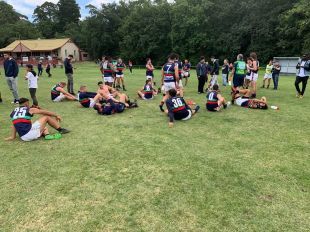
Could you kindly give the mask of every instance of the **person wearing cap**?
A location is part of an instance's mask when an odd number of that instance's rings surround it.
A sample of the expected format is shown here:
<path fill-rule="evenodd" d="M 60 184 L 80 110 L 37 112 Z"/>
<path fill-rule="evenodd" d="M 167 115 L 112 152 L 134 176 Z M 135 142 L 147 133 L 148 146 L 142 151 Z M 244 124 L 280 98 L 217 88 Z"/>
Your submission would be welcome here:
<path fill-rule="evenodd" d="M 18 90 L 17 86 L 19 69 L 17 64 L 15 60 L 7 53 L 4 54 L 4 59 L 5 59 L 3 64 L 5 73 L 6 80 L 9 87 L 13 95 L 14 99 L 11 103 L 18 104 L 19 98 L 18 94 Z"/>
<path fill-rule="evenodd" d="M 44 136 L 46 140 L 55 139 L 59 139 L 61 136 L 61 134 L 65 134 L 71 132 L 66 129 L 61 127 L 59 123 L 61 121 L 61 117 L 55 113 L 45 110 L 34 108 L 29 108 L 29 100 L 26 98 L 19 98 L 19 106 L 14 109 L 10 115 L 11 120 L 13 124 L 11 136 L 5 139 L 8 141 L 16 139 L 16 132 L 20 136 L 21 140 L 26 141 L 32 141 Z M 49 125 L 58 131 L 58 133 L 54 135 L 50 135 L 47 126 L 46 128 L 47 123 Z M 31 117 L 36 114 L 43 115 L 38 120 L 33 123 L 32 124 Z"/>
<path fill-rule="evenodd" d="M 295 82 L 295 87 L 297 92 L 296 97 L 301 98 L 303 98 L 306 88 L 308 79 L 309 79 L 310 69 L 310 58 L 309 54 L 304 54 L 299 61 L 296 67 L 297 71 L 297 74 Z M 300 90 L 299 84 L 302 83 L 302 90 Z"/>
<path fill-rule="evenodd" d="M 30 64 L 26 65 L 26 67 L 27 73 L 24 79 L 28 81 L 28 86 L 30 95 L 32 99 L 33 103 L 32 107 L 38 107 L 38 102 L 36 96 L 36 91 L 38 87 L 37 80 L 38 82 L 38 77 L 36 73 L 33 69 L 33 65 Z"/>

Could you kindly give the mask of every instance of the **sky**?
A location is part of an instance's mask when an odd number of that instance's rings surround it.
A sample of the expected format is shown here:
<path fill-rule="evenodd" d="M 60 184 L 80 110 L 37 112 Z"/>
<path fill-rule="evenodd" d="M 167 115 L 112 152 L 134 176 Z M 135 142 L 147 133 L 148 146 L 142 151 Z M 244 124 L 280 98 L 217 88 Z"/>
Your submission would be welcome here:
<path fill-rule="evenodd" d="M 50 2 L 56 3 L 59 1 L 57 0 L 3 0 L 13 6 L 16 11 L 22 14 L 27 16 L 30 21 L 34 20 L 33 19 L 32 16 L 33 12 L 36 7 L 37 6 L 42 4 L 47 1 Z M 84 18 L 87 16 L 88 12 L 85 8 L 86 5 L 91 4 L 99 8 L 102 3 L 110 3 L 118 0 L 76 0 L 80 7 L 80 10 L 82 18 Z"/>

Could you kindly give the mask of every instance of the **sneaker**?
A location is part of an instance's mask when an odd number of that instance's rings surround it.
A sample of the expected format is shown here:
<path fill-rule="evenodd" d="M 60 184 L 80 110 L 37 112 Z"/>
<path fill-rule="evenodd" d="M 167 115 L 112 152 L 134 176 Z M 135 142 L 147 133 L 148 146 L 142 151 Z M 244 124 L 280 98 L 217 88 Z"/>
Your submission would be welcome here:
<path fill-rule="evenodd" d="M 45 135 L 44 139 L 47 140 L 51 140 L 55 139 L 53 135 L 47 134 L 49 135 Z"/>
<path fill-rule="evenodd" d="M 4 102 L 3 101 L 1 97 L 0 99 L 0 103 Z"/>
<path fill-rule="evenodd" d="M 267 89 L 269 89 L 269 85 L 268 84 Z"/>
<path fill-rule="evenodd" d="M 57 133 L 53 135 L 54 137 L 54 139 L 58 139 L 62 138 L 62 134 L 58 133 Z"/>
<path fill-rule="evenodd" d="M 164 112 L 163 105 L 159 105 L 160 110 L 163 112 Z"/>
<path fill-rule="evenodd" d="M 199 107 L 201 106 L 197 105 L 194 110 L 196 114 L 199 110 L 201 108 Z"/>
<path fill-rule="evenodd" d="M 70 132 L 70 131 L 64 128 L 63 128 L 58 132 L 61 134 L 65 134 Z"/>
<path fill-rule="evenodd" d="M 300 95 L 299 98 L 302 99 L 303 99 L 303 95 Z"/>
<path fill-rule="evenodd" d="M 261 85 L 261 88 L 265 88 L 264 84 L 262 87 Z"/>
<path fill-rule="evenodd" d="M 300 94 L 298 93 L 296 93 L 296 97 L 299 98 L 300 98 Z"/>
<path fill-rule="evenodd" d="M 231 102 L 229 101 L 224 105 L 224 109 L 229 108 L 231 106 Z"/>

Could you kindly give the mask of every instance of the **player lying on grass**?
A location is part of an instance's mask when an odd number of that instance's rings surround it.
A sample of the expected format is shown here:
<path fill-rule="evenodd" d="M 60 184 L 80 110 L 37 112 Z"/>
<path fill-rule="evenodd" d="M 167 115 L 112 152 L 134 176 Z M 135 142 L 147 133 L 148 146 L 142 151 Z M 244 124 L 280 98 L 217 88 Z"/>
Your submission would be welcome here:
<path fill-rule="evenodd" d="M 248 99 L 251 97 L 252 93 L 249 89 L 245 89 L 241 90 L 241 89 L 239 90 L 234 90 L 232 93 L 232 103 L 242 107 L 254 109 L 261 109 L 265 110 L 268 109 L 267 101 L 266 97 L 262 97 L 261 99 Z"/>
<path fill-rule="evenodd" d="M 64 90 L 64 88 L 66 85 L 66 83 L 65 82 L 61 82 L 57 84 L 51 89 L 51 97 L 52 101 L 56 102 L 60 102 L 64 100 L 64 99 L 71 100 L 77 100 L 77 98 L 73 95 Z"/>
<path fill-rule="evenodd" d="M 170 89 L 167 96 L 168 98 L 166 101 L 167 110 L 165 110 L 165 114 L 169 116 L 169 127 L 173 127 L 174 120 L 188 120 L 196 113 L 197 113 L 200 107 L 198 106 L 197 105 L 193 111 L 186 103 L 182 97 L 177 96 L 177 91 L 174 89 Z"/>
<path fill-rule="evenodd" d="M 121 113 L 127 108 L 133 108 L 138 107 L 136 101 L 132 103 L 128 98 L 129 97 L 126 97 L 125 98 L 124 93 L 120 99 L 120 102 L 115 102 L 111 99 L 107 100 L 106 102 L 100 103 L 96 103 L 94 107 L 95 110 L 97 110 L 97 113 L 103 115 L 111 115 L 117 113 Z"/>
<path fill-rule="evenodd" d="M 61 127 L 59 123 L 61 121 L 61 117 L 55 113 L 45 110 L 34 108 L 29 108 L 29 100 L 26 98 L 20 98 L 19 106 L 14 109 L 10 115 L 13 124 L 12 129 L 12 133 L 10 137 L 6 138 L 7 141 L 16 139 L 16 133 L 18 133 L 20 137 L 23 141 L 30 141 L 35 140 L 43 136 L 44 136 L 46 140 L 57 139 L 61 138 L 61 134 L 69 133 L 69 130 Z M 58 133 L 50 136 L 46 123 L 55 129 L 60 133 Z M 35 114 L 44 115 L 32 124 L 31 118 Z"/>
<path fill-rule="evenodd" d="M 82 106 L 86 108 L 93 108 L 95 104 L 95 102 L 94 98 L 96 97 L 97 93 L 95 92 L 88 92 L 86 86 L 81 86 L 78 95 L 78 99 L 81 105 Z"/>
<path fill-rule="evenodd" d="M 153 99 L 156 94 L 157 96 L 157 92 L 156 89 L 154 89 L 152 85 L 152 81 L 149 79 L 147 79 L 145 84 L 143 88 L 139 91 L 137 93 L 140 98 L 144 100 L 148 100 Z"/>
<path fill-rule="evenodd" d="M 208 91 L 206 98 L 207 98 L 207 102 L 206 107 L 208 111 L 210 111 L 214 112 L 219 111 L 223 108 L 227 108 L 228 105 L 230 105 L 230 102 L 226 102 L 225 98 L 220 94 L 219 86 L 216 84 L 214 84 L 211 91 Z"/>

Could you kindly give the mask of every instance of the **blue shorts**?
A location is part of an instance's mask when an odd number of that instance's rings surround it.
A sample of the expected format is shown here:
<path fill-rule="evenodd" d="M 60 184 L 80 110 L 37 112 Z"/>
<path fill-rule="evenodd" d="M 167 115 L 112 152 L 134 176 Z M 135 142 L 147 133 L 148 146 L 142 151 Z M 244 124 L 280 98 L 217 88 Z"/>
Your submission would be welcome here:
<path fill-rule="evenodd" d="M 244 82 L 245 75 L 235 74 L 234 73 L 233 82 L 233 86 L 235 87 L 239 87 L 243 86 Z"/>

